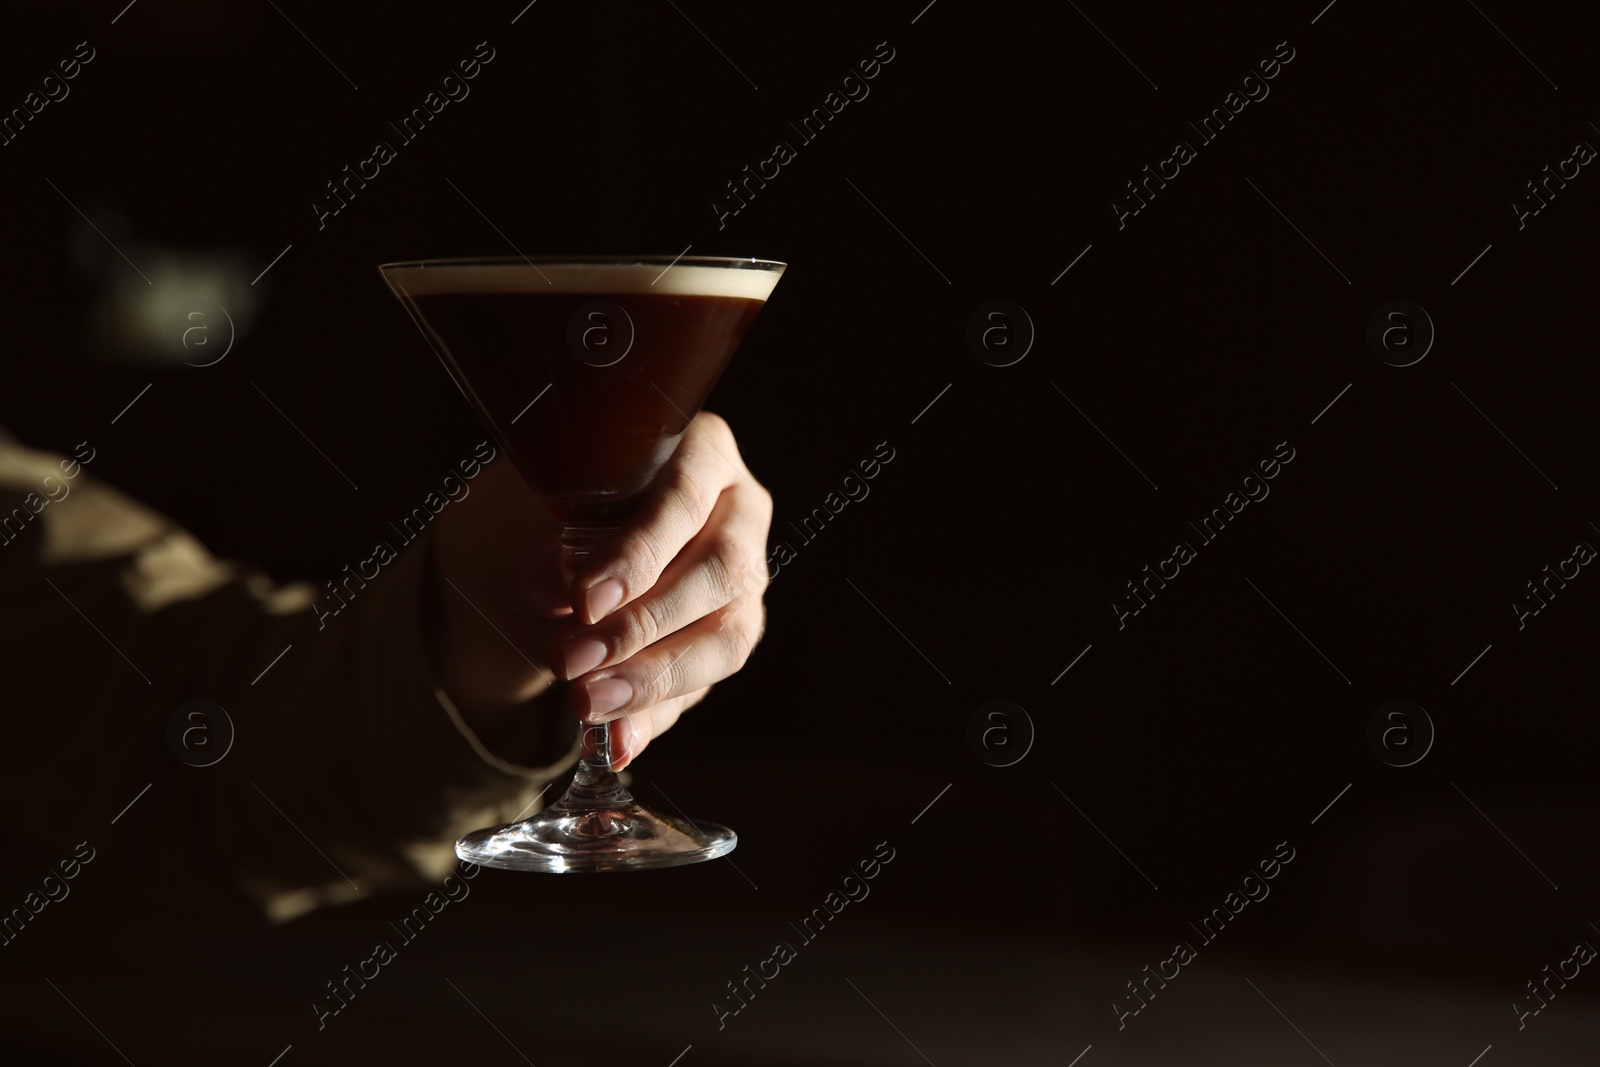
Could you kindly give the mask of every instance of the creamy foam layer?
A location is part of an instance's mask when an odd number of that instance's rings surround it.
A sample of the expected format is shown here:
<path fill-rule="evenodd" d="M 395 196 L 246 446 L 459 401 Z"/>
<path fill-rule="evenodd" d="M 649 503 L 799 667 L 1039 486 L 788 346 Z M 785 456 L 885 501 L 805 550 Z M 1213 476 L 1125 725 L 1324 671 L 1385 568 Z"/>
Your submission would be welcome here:
<path fill-rule="evenodd" d="M 662 265 L 593 263 L 542 263 L 536 266 L 523 262 L 484 264 L 442 264 L 431 267 L 417 266 L 391 267 L 383 271 L 394 287 L 410 296 L 456 294 L 529 293 L 643 293 L 741 298 L 765 301 L 775 285 L 780 272 L 766 269 L 678 264 L 664 270 Z"/>

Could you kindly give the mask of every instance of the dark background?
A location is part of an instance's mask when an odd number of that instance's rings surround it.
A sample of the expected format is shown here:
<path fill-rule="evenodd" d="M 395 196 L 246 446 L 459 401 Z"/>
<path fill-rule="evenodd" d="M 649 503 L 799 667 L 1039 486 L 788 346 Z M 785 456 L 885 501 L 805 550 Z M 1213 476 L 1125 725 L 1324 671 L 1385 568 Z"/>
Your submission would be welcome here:
<path fill-rule="evenodd" d="M 279 580 L 330 577 L 485 435 L 373 268 L 414 257 L 608 251 L 775 257 L 792 265 L 711 401 L 778 502 L 773 534 L 799 550 L 769 591 L 770 630 L 756 658 L 640 761 L 636 792 L 736 826 L 736 864 L 597 881 L 487 875 L 375 988 L 318 1034 L 304 1005 L 412 899 L 388 897 L 257 932 L 161 912 L 159 885 L 98 888 L 111 925 L 57 921 L 51 946 L 84 1014 L 134 1062 L 303 1062 L 468 1055 L 482 1062 L 570 1062 L 596 1046 L 643 1063 L 770 1062 L 1052 1062 L 1244 1062 L 1422 1062 L 1578 1062 L 1600 1036 L 1599 979 L 1584 975 L 1522 1033 L 1507 1006 L 1579 939 L 1598 939 L 1593 651 L 1600 591 L 1588 568 L 1520 632 L 1509 599 L 1596 532 L 1593 303 L 1600 182 L 1589 165 L 1519 232 L 1510 201 L 1580 141 L 1599 144 L 1591 22 L 1566 5 L 1469 4 L 1094 5 L 575 3 L 441 5 L 199 4 L 113 3 L 12 13 L 0 51 L 0 103 L 9 108 L 84 38 L 98 56 L 0 157 L 10 274 L 0 421 L 30 445 L 96 444 L 95 473 L 179 519 L 220 555 L 260 562 Z M 246 281 L 292 245 L 235 310 L 250 323 L 225 361 L 205 369 L 120 361 L 92 329 L 93 309 L 139 279 L 72 205 L 138 266 L 237 249 Z M 1120 1031 L 1109 1002 L 1285 839 L 1297 858 L 1152 1008 Z M 722 1032 L 709 1002 L 885 839 L 897 861 Z M 1109 603 L 1284 440 L 1296 451 L 1270 489 L 1120 631 Z M 7 1030 L 40 1061 L 118 1062 L 85 1022 L 42 985 L 6 1008 Z M 1401 297 L 1427 309 L 1439 337 L 1420 364 L 1390 367 L 1363 340 L 1372 310 Z M 1024 306 L 1038 334 L 1021 363 L 993 368 L 966 344 L 968 316 L 994 297 Z M 1368 717 L 1393 698 L 1425 707 L 1438 735 L 1420 763 L 1386 767 L 1367 744 Z M 992 769 L 967 744 L 968 717 L 993 698 L 1025 707 L 1037 736 L 1019 764 Z M 387 129 L 487 39 L 496 57 L 411 145 Z M 1187 130 L 1283 40 L 1296 55 L 1212 144 Z M 788 130 L 883 40 L 896 55 L 811 145 Z M 811 545 L 788 531 L 885 440 L 896 457 Z M 1184 138 L 1199 156 L 1120 231 L 1108 201 Z M 381 138 L 400 154 L 320 232 L 310 202 Z M 783 138 L 799 155 L 720 231 L 710 201 Z M 361 487 L 357 492 L 262 399 L 260 389 Z M 500 1036 L 440 979 L 469 990 Z"/>

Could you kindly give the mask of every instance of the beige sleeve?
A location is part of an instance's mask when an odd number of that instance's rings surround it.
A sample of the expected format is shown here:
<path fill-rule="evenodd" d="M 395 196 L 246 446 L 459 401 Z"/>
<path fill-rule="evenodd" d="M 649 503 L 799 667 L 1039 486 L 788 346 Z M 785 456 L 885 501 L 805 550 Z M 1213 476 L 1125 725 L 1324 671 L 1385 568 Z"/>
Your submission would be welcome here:
<path fill-rule="evenodd" d="M 276 586 L 259 570 L 216 560 L 186 531 L 101 482 L 72 460 L 24 448 L 0 433 L 0 641 L 9 760 L 0 780 L 0 826 L 12 839 L 48 854 L 68 855 L 79 840 L 111 850 L 145 876 L 245 902 L 280 921 L 319 906 L 442 877 L 455 861 L 451 843 L 463 832 L 532 812 L 576 758 L 576 723 L 560 710 L 560 688 L 530 704 L 518 735 L 489 752 L 434 682 L 424 654 L 420 620 L 431 549 L 428 531 L 408 545 L 388 541 L 398 555 L 363 585 L 352 584 L 346 609 L 317 619 L 309 583 Z M 227 755 L 209 767 L 190 766 L 168 746 L 168 723 L 176 708 L 198 698 L 224 708 L 235 730 Z M 222 739 L 219 725 L 192 736 Z"/>

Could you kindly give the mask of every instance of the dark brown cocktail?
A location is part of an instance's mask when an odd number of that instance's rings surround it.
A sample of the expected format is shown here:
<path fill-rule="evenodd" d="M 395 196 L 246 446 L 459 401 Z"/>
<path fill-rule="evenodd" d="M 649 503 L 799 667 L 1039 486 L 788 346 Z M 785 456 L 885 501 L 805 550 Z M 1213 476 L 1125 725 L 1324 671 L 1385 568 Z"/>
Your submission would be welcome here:
<path fill-rule="evenodd" d="M 592 551 L 628 517 L 674 451 L 775 285 L 785 265 L 771 261 L 693 257 L 539 257 L 486 260 L 435 260 L 383 265 L 380 272 L 431 343 L 472 405 L 562 528 L 562 563 L 571 577 Z M 738 840 L 726 827 L 656 813 L 634 801 L 611 768 L 609 725 L 595 726 L 594 752 L 581 761 L 573 785 L 562 798 L 529 820 L 470 833 L 455 845 L 458 857 L 488 866 L 550 872 L 646 869 L 702 861 L 726 854 Z"/>
<path fill-rule="evenodd" d="M 406 287 L 416 313 L 446 346 L 453 372 L 527 480 L 561 522 L 579 524 L 603 523 L 644 490 L 676 447 L 690 417 L 698 411 L 763 304 L 777 276 L 771 273 L 676 266 L 651 285 L 661 269 L 551 266 L 540 267 L 548 282 L 526 265 L 473 271 L 421 269 L 396 281 Z"/>

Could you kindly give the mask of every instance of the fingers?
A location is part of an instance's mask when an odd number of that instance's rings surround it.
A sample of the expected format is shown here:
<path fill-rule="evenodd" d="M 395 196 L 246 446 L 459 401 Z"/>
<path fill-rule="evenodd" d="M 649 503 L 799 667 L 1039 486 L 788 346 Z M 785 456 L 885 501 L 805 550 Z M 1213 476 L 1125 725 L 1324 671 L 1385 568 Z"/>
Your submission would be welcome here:
<path fill-rule="evenodd" d="M 770 513 L 761 507 L 749 507 L 733 488 L 720 497 L 705 525 L 688 542 L 650 590 L 597 625 L 567 637 L 552 659 L 563 666 L 563 676 L 569 680 L 624 662 L 646 648 L 702 618 L 740 600 L 760 598 L 767 584 L 766 568 L 760 554 L 766 539 Z"/>
<path fill-rule="evenodd" d="M 663 469 L 638 514 L 592 556 L 573 582 L 571 602 L 583 624 L 591 625 L 651 590 L 681 551 L 708 522 L 725 493 L 734 496 L 736 513 L 752 512 L 770 521 L 771 495 L 753 480 L 744 464 L 728 424 L 718 416 L 704 411 L 691 422 L 676 452 Z"/>
<path fill-rule="evenodd" d="M 707 615 L 617 664 L 586 674 L 573 685 L 570 699 L 574 713 L 587 722 L 608 721 L 695 692 L 726 678 L 744 665 L 763 633 L 764 610 L 758 598 L 743 598 Z"/>
<path fill-rule="evenodd" d="M 700 702 L 711 691 L 709 686 L 653 706 L 641 709 L 613 721 L 609 725 L 611 732 L 612 768 L 620 771 L 633 761 L 652 741 L 674 725 L 682 713 Z M 582 752 L 586 757 L 594 752 L 594 732 L 600 726 L 591 726 L 584 729 Z"/>
<path fill-rule="evenodd" d="M 557 657 L 572 684 L 572 709 L 588 724 L 610 722 L 613 767 L 626 766 L 714 684 L 743 667 L 764 631 L 763 591 L 767 583 L 764 551 L 772 513 L 771 495 L 750 476 L 725 421 L 705 412 L 694 420 L 636 517 L 595 554 L 573 582 L 569 598 L 582 629 L 569 635 Z M 593 752 L 592 731 L 585 731 L 584 752 Z"/>

